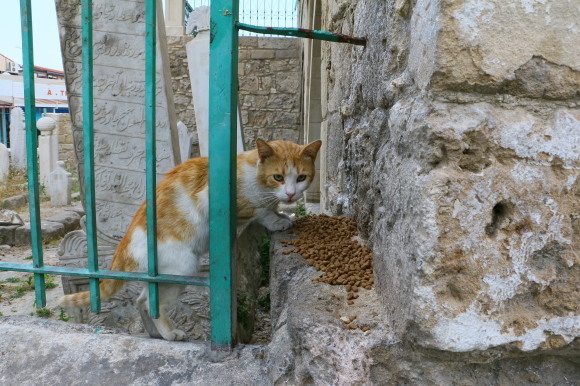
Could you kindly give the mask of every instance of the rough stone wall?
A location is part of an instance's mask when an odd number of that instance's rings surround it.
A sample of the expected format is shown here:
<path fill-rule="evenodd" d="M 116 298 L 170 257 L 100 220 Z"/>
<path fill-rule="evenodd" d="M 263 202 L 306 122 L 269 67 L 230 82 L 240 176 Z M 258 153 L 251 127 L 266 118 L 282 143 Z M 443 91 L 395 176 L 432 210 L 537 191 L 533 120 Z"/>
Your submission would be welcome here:
<path fill-rule="evenodd" d="M 263 37 L 244 37 L 239 37 L 239 98 L 246 149 L 255 148 L 255 139 L 262 138 L 266 140 L 277 139 L 284 139 L 298 142 L 301 138 L 301 106 L 300 101 L 301 89 L 300 44 L 299 39 Z M 188 71 L 186 52 L 184 46 L 190 37 L 169 37 L 169 53 L 176 111 L 179 120 L 183 121 L 191 132 L 195 133 L 195 117 Z M 194 155 L 199 153 L 194 138 Z"/>
<path fill-rule="evenodd" d="M 535 1 L 505 2 L 497 0 L 463 1 L 353 1 L 322 1 L 322 29 L 368 38 L 367 48 L 323 42 L 323 150 L 323 209 L 355 218 L 373 250 L 378 290 L 397 339 L 421 349 L 447 352 L 492 353 L 498 357 L 511 350 L 549 355 L 555 348 L 577 350 L 580 322 L 579 220 L 580 120 L 579 98 L 580 82 L 580 35 L 569 27 L 580 19 L 579 9 L 568 2 Z"/>
<path fill-rule="evenodd" d="M 301 87 L 300 40 L 291 38 L 241 37 L 239 55 L 239 95 L 246 147 L 253 148 L 256 139 L 261 138 L 265 140 L 282 139 L 299 142 L 301 132 Z"/>

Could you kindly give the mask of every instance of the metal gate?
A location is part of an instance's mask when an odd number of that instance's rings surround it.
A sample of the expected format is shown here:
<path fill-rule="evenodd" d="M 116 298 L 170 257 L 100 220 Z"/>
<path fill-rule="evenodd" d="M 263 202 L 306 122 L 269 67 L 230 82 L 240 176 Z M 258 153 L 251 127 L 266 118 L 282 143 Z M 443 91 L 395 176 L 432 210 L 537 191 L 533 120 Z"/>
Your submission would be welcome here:
<path fill-rule="evenodd" d="M 214 347 L 231 348 L 235 345 L 236 307 L 235 265 L 236 209 L 236 117 L 238 94 L 238 29 L 258 33 L 301 37 L 361 45 L 365 45 L 366 40 L 323 31 L 315 31 L 296 28 L 258 27 L 238 22 L 238 0 L 212 0 L 211 5 L 210 73 L 209 104 L 209 162 L 210 278 L 159 274 L 157 267 L 156 208 L 156 130 L 155 126 L 156 42 L 156 0 L 145 0 L 146 20 L 145 102 L 146 106 L 146 200 L 148 254 L 148 273 L 102 270 L 98 268 L 94 163 L 93 100 L 93 51 L 92 0 L 82 0 L 83 138 L 85 181 L 85 201 L 88 256 L 88 268 L 69 268 L 44 265 L 40 221 L 34 76 L 31 0 L 20 0 L 21 12 L 24 79 L 28 183 L 33 264 L 0 262 L 0 270 L 29 272 L 34 274 L 36 302 L 37 307 L 46 307 L 44 274 L 89 277 L 92 312 L 100 312 L 99 279 L 106 278 L 149 282 L 150 317 L 158 318 L 158 283 L 167 283 L 210 286 L 211 341 Z"/>

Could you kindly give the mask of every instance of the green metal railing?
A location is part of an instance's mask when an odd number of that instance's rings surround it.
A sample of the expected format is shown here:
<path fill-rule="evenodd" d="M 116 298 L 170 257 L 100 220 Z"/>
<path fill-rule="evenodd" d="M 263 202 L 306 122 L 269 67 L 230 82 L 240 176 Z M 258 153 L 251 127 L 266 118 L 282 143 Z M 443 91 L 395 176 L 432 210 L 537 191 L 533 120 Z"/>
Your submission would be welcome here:
<path fill-rule="evenodd" d="M 88 269 L 44 266 L 40 222 L 37 147 L 35 108 L 31 0 L 20 0 L 21 5 L 24 79 L 29 201 L 30 205 L 31 240 L 33 264 L 25 264 L 0 262 L 0 270 L 29 272 L 34 274 L 37 307 L 46 307 L 44 275 L 49 274 L 89 277 L 92 312 L 100 312 L 99 279 L 106 278 L 149 282 L 150 314 L 152 318 L 158 318 L 158 283 L 165 283 L 210 286 L 211 338 L 214 347 L 230 348 L 235 345 L 236 329 L 236 147 L 236 134 L 238 46 L 238 29 L 263 33 L 304 37 L 363 45 L 365 40 L 327 32 L 287 28 L 257 27 L 238 23 L 238 0 L 212 0 L 211 12 L 209 112 L 209 178 L 210 278 L 159 274 L 157 267 L 156 209 L 156 163 L 155 96 L 156 74 L 156 0 L 145 0 L 146 18 L 145 102 L 146 106 L 146 188 L 148 272 L 126 272 L 102 270 L 98 267 L 94 162 L 93 102 L 93 55 L 92 0 L 81 0 L 82 14 L 83 147 L 84 153 L 86 227 L 87 233 Z"/>

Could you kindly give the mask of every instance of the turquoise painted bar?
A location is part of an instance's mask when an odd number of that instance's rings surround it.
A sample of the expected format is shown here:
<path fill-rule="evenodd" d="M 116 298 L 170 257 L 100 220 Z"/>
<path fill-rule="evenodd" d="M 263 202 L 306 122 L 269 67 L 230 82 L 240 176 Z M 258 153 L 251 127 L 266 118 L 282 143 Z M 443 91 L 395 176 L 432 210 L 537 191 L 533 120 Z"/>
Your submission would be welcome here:
<path fill-rule="evenodd" d="M 44 264 L 43 259 L 42 240 L 40 218 L 39 195 L 37 149 L 38 145 L 35 108 L 34 68 L 33 49 L 33 36 L 31 6 L 31 0 L 20 0 L 21 12 L 21 18 L 24 82 L 26 137 L 29 200 L 31 243 L 34 268 L 42 268 Z M 37 307 L 46 307 L 45 283 L 43 274 L 39 273 L 34 273 L 36 302 Z"/>
<path fill-rule="evenodd" d="M 236 289 L 235 276 L 236 250 L 235 246 L 236 238 L 236 125 L 238 81 L 238 37 L 235 25 L 238 18 L 238 0 L 215 0 L 211 2 L 210 20 L 210 70 L 209 93 L 209 161 L 210 283 L 211 338 L 213 347 L 231 349 L 236 343 Z"/>
<path fill-rule="evenodd" d="M 93 109 L 93 38 L 92 15 L 92 0 L 82 0 L 82 87 L 83 109 L 83 148 L 85 187 L 84 185 L 85 197 L 86 225 L 87 237 L 88 267 L 90 273 L 99 271 L 98 262 L 96 216 L 95 178 L 94 169 L 94 132 Z M 89 284 L 91 299 L 91 312 L 100 312 L 101 302 L 99 280 L 91 277 Z"/>
<path fill-rule="evenodd" d="M 145 87 L 146 151 L 146 204 L 147 226 L 148 270 L 149 276 L 154 277 L 158 275 L 157 256 L 156 189 L 156 71 L 156 0 L 146 0 L 145 5 L 145 12 L 146 38 L 145 47 L 146 51 L 145 70 Z M 151 318 L 159 318 L 159 306 L 158 283 L 154 282 L 149 282 L 149 306 Z"/>
<path fill-rule="evenodd" d="M 41 268 L 36 268 L 30 264 L 14 263 L 0 262 L 0 271 L 13 271 L 28 272 L 36 274 L 46 274 L 70 276 L 76 276 L 103 279 L 105 278 L 134 281 L 157 282 L 164 283 L 207 286 L 209 285 L 209 281 L 207 277 L 203 277 L 174 275 L 169 275 L 161 274 L 151 278 L 148 273 L 138 272 L 115 271 L 105 270 L 100 270 L 96 272 L 92 272 L 84 268 L 47 266 L 45 265 Z"/>

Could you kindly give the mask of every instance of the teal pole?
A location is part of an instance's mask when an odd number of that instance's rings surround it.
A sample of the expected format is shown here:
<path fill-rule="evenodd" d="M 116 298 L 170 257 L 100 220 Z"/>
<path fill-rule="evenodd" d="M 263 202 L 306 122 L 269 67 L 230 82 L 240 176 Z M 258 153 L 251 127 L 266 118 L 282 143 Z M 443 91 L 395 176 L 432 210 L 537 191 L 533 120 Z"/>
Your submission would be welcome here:
<path fill-rule="evenodd" d="M 7 110 L 3 109 L 2 110 L 2 140 L 1 140 L 4 145 L 8 146 L 7 139 L 7 119 L 6 121 Z"/>
<path fill-rule="evenodd" d="M 210 257 L 210 286 L 211 338 L 213 347 L 231 349 L 236 343 L 236 287 L 235 283 L 236 243 L 236 126 L 238 79 L 238 37 L 235 25 L 238 18 L 238 0 L 215 0 L 211 2 L 210 21 L 210 70 L 209 93 L 209 185 Z"/>
<path fill-rule="evenodd" d="M 43 258 L 41 228 L 40 219 L 38 173 L 37 142 L 38 144 L 36 121 L 34 78 L 33 37 L 31 7 L 31 0 L 20 0 L 21 16 L 24 82 L 26 136 L 27 158 L 29 203 L 30 219 L 31 243 L 33 258 L 33 268 L 40 268 L 44 267 Z M 45 307 L 46 300 L 44 274 L 36 273 L 34 275 L 35 285 L 36 307 Z"/>
<path fill-rule="evenodd" d="M 157 260 L 156 193 L 156 127 L 155 127 L 156 115 L 156 0 L 146 0 L 146 13 L 145 17 L 146 27 L 146 49 L 145 80 L 146 86 L 145 95 L 146 113 L 145 111 L 146 124 L 146 197 L 147 233 L 148 263 L 148 275 L 154 277 L 158 275 Z M 159 318 L 159 308 L 158 283 L 154 282 L 149 282 L 149 305 L 151 318 Z"/>
<path fill-rule="evenodd" d="M 366 45 L 366 38 L 354 37 L 346 35 L 324 31 L 299 28 L 267 27 L 256 26 L 242 23 L 236 23 L 236 28 L 243 30 L 256 33 L 298 37 L 305 38 L 328 41 L 332 42 L 345 43 L 364 46 Z"/>
<path fill-rule="evenodd" d="M 88 268 L 90 272 L 96 272 L 99 270 L 98 263 L 97 241 L 96 232 L 96 208 L 94 162 L 94 132 L 93 109 L 93 40 L 92 17 L 92 0 L 82 0 L 82 66 L 83 114 L 83 154 L 84 158 L 85 194 L 86 219 L 88 260 Z M 89 282 L 91 298 L 91 312 L 100 312 L 101 306 L 101 301 L 99 283 L 98 278 L 90 278 Z"/>

